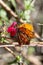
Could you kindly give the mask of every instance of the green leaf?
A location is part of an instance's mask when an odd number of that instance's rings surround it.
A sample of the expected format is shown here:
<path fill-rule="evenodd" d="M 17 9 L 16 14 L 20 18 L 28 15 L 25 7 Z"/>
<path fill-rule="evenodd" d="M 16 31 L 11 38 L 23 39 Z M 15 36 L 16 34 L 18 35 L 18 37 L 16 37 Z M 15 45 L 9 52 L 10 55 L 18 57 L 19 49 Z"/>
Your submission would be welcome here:
<path fill-rule="evenodd" d="M 15 8 L 16 7 L 16 3 L 15 0 L 10 0 L 12 4 L 14 7 Z"/>
<path fill-rule="evenodd" d="M 4 42 L 4 38 L 1 38 L 1 42 L 3 43 Z"/>
<path fill-rule="evenodd" d="M 1 9 L 0 12 L 0 17 L 5 18 L 7 14 L 5 10 Z"/>
<path fill-rule="evenodd" d="M 0 26 L 2 26 L 2 21 L 0 21 Z"/>
<path fill-rule="evenodd" d="M 31 1 L 33 0 L 25 0 L 24 3 L 25 9 L 27 10 L 31 10 L 29 9 L 31 5 Z"/>
<path fill-rule="evenodd" d="M 17 58 L 16 56 L 17 62 L 21 62 L 22 61 L 22 57 L 21 56 L 17 56 Z"/>
<path fill-rule="evenodd" d="M 5 40 L 3 41 L 6 43 L 11 43 L 9 41 Z"/>
<path fill-rule="evenodd" d="M 35 48 L 33 47 L 29 47 L 28 52 L 29 55 L 34 53 L 35 52 Z"/>
<path fill-rule="evenodd" d="M 20 17 L 23 17 L 24 13 L 23 10 L 20 14 Z"/>

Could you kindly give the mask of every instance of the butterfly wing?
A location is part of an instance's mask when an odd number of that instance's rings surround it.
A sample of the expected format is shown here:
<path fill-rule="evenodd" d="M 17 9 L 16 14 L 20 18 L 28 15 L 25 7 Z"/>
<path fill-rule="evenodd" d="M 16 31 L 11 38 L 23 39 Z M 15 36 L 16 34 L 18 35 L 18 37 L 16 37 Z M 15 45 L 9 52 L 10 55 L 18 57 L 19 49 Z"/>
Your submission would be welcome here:
<path fill-rule="evenodd" d="M 20 44 L 21 45 L 25 44 L 29 44 L 30 39 L 29 36 L 26 35 L 24 31 L 21 31 L 26 29 L 22 28 L 22 29 L 23 30 L 19 29 L 18 36 L 18 40 Z"/>
<path fill-rule="evenodd" d="M 32 26 L 31 27 L 28 23 L 28 25 L 26 24 L 22 24 L 18 29 L 18 36 L 19 42 L 21 45 L 24 44 L 29 44 L 31 39 L 34 38 L 33 28 L 31 28 Z M 29 26 L 30 26 L 30 27 L 29 28 Z"/>

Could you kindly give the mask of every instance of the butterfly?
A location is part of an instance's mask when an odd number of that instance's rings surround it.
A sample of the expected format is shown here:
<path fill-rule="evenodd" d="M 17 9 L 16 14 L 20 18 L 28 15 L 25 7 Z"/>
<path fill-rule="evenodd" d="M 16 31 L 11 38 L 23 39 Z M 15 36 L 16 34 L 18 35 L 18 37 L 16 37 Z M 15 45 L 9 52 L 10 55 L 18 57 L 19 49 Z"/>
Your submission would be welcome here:
<path fill-rule="evenodd" d="M 30 40 L 35 37 L 34 32 L 34 30 L 32 24 L 24 23 L 26 24 L 23 24 L 19 25 L 18 29 L 17 38 L 18 36 L 18 41 L 20 45 L 26 45 L 30 44 Z"/>

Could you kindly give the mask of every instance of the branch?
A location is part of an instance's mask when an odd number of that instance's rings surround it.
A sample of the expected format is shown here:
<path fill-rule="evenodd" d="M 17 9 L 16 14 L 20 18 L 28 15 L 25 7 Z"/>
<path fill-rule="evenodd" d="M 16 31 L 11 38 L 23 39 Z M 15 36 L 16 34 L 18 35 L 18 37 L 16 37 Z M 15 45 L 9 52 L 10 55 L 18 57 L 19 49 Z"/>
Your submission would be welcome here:
<path fill-rule="evenodd" d="M 6 47 L 4 48 L 9 51 L 15 58 L 16 56 L 16 55 L 10 48 Z"/>
<path fill-rule="evenodd" d="M 0 3 L 2 7 L 6 10 L 13 16 L 16 18 L 17 18 L 17 16 L 6 4 L 1 0 Z"/>
<path fill-rule="evenodd" d="M 43 40 L 35 31 L 34 34 L 35 32 L 35 36 L 39 41 L 43 42 Z"/>
<path fill-rule="evenodd" d="M 8 12 L 14 17 L 22 23 L 24 22 L 22 21 L 24 20 L 20 19 L 19 18 L 8 6 L 1 0 L 0 3 L 1 6 Z"/>

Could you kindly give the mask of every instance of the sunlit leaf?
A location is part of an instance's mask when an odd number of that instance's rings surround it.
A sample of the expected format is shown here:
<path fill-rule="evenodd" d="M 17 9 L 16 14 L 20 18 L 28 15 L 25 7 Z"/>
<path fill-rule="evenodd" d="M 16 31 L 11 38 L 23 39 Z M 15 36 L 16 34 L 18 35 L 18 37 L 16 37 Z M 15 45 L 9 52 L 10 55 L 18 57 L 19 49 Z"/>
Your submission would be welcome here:
<path fill-rule="evenodd" d="M 2 26 L 2 21 L 0 21 L 0 26 Z"/>
<path fill-rule="evenodd" d="M 7 15 L 5 10 L 1 9 L 0 13 L 0 17 L 4 18 L 5 16 L 6 18 L 6 14 Z"/>
<path fill-rule="evenodd" d="M 29 47 L 28 50 L 28 54 L 33 54 L 35 52 L 35 48 L 33 47 Z"/>
<path fill-rule="evenodd" d="M 1 42 L 3 43 L 4 42 L 4 38 L 1 38 Z"/>
<path fill-rule="evenodd" d="M 21 56 L 17 56 L 17 58 L 16 56 L 17 62 L 21 61 Z"/>
<path fill-rule="evenodd" d="M 3 41 L 6 43 L 11 43 L 9 41 L 5 40 Z"/>

